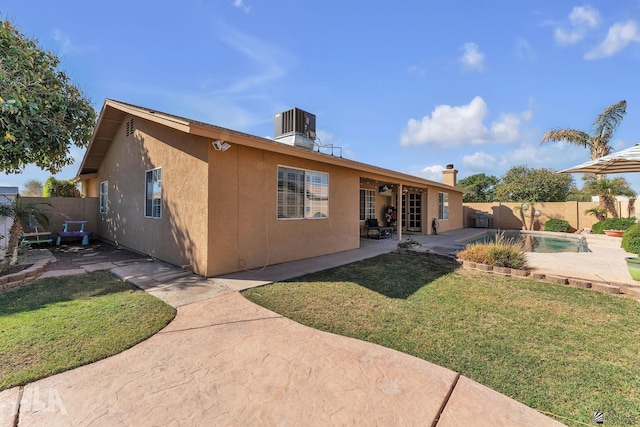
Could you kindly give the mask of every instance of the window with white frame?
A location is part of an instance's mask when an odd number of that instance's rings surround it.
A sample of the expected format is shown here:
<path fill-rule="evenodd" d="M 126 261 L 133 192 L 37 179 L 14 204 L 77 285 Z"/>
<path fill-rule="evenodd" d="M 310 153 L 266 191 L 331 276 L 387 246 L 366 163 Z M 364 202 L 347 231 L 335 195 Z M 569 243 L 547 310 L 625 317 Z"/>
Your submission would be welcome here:
<path fill-rule="evenodd" d="M 360 220 L 364 220 L 376 217 L 375 204 L 376 195 L 375 190 L 365 189 L 360 189 Z"/>
<path fill-rule="evenodd" d="M 448 193 L 439 192 L 438 195 L 438 219 L 441 220 L 447 220 L 448 218 Z"/>
<path fill-rule="evenodd" d="M 104 214 L 107 213 L 108 205 L 108 181 L 102 181 L 100 184 L 99 206 L 100 212 L 100 213 Z"/>
<path fill-rule="evenodd" d="M 152 218 L 161 218 L 162 208 L 161 202 L 162 190 L 162 168 L 158 168 L 154 169 L 148 170 L 145 173 L 145 217 Z"/>
<path fill-rule="evenodd" d="M 277 217 L 281 219 L 302 218 L 328 218 L 329 214 L 329 175 L 325 173 L 278 166 Z"/>

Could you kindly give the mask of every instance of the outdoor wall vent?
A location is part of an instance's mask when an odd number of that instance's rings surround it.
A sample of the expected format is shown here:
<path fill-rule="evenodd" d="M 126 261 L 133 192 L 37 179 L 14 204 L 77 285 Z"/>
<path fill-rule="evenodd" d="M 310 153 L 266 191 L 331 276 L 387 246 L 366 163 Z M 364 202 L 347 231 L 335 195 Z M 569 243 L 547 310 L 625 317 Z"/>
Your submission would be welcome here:
<path fill-rule="evenodd" d="M 292 109 L 276 114 L 274 118 L 274 138 L 276 141 L 303 148 L 313 149 L 316 136 L 316 116 L 297 108 Z"/>
<path fill-rule="evenodd" d="M 127 137 L 133 134 L 134 132 L 134 122 L 133 118 L 127 122 L 126 125 L 126 135 Z"/>

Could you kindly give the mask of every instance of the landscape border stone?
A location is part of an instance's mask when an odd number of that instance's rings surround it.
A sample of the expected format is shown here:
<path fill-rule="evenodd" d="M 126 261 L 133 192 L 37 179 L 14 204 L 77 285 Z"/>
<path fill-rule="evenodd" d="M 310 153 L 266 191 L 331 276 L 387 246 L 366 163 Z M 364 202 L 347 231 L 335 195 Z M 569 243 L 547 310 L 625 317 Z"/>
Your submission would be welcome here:
<path fill-rule="evenodd" d="M 24 270 L 14 273 L 0 276 L 0 292 L 12 289 L 34 281 L 47 270 L 48 265 L 51 261 L 48 259 L 41 260 L 38 260 Z"/>
<path fill-rule="evenodd" d="M 588 289 L 612 295 L 625 295 L 636 299 L 640 302 L 640 288 L 634 288 L 622 284 L 610 283 L 592 282 L 588 280 L 557 275 L 548 275 L 533 271 L 516 269 L 507 269 L 500 267 L 493 267 L 489 265 L 472 262 L 456 258 L 456 262 L 464 269 L 498 275 L 525 278 L 551 283 L 584 289 Z M 508 274 L 505 270 L 510 270 Z"/>

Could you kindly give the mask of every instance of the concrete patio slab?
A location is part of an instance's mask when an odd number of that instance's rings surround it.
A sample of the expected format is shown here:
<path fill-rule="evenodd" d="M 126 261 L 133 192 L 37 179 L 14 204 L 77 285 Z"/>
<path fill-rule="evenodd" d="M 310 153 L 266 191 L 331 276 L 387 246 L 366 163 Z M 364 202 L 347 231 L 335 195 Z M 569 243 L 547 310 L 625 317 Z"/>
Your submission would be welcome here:
<path fill-rule="evenodd" d="M 456 373 L 405 354 L 357 340 L 321 332 L 298 324 L 249 302 L 236 292 L 179 308 L 178 318 L 171 325 L 148 340 L 114 357 L 26 385 L 21 402 L 20 426 L 117 425 L 396 425 L 429 425 L 436 419 L 456 378 Z M 36 391 L 42 404 L 33 406 Z M 54 396 L 53 402 L 42 396 Z"/>
<path fill-rule="evenodd" d="M 444 368 L 402 353 L 372 344 L 311 329 L 249 302 L 235 291 L 292 278 L 389 252 L 398 248 L 396 238 L 381 241 L 363 240 L 361 249 L 207 279 L 162 262 L 126 263 L 110 270 L 118 277 L 142 288 L 179 309 L 176 318 L 158 334 L 122 353 L 99 362 L 0 393 L 0 410 L 16 411 L 20 399 L 20 426 L 63 425 L 430 425 L 437 421 L 438 426 L 497 426 L 562 425 L 530 408 Z M 461 245 L 459 241 L 486 230 L 466 229 L 437 236 L 406 236 L 422 242 L 426 252 L 435 247 L 452 251 Z"/>
<path fill-rule="evenodd" d="M 70 269 L 66 270 L 61 270 L 45 271 L 39 278 L 59 277 L 64 276 L 75 275 L 84 274 L 87 272 L 83 269 Z"/>
<path fill-rule="evenodd" d="M 16 416 L 18 411 L 21 394 L 21 390 L 18 386 L 7 390 L 0 391 L 0 427 L 14 427 L 16 420 L 17 422 Z"/>
<path fill-rule="evenodd" d="M 557 427 L 565 425 L 535 411 L 533 413 L 530 408 L 516 401 L 498 393 L 465 377 L 460 378 L 436 426 L 441 427 L 458 427 L 465 426 L 490 425 L 496 427 L 510 427 L 514 426 L 527 427 Z"/>
<path fill-rule="evenodd" d="M 82 266 L 85 271 L 87 272 L 91 272 L 105 270 L 109 270 L 116 267 L 115 263 L 109 262 L 99 262 L 101 263 L 89 264 Z"/>

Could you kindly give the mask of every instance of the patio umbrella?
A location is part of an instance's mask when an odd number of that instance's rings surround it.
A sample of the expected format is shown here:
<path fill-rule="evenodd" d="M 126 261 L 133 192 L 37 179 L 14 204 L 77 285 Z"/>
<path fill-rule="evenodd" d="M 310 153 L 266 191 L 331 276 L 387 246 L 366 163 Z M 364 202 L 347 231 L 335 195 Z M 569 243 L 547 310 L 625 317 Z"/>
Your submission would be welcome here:
<path fill-rule="evenodd" d="M 613 174 L 635 172 L 640 172 L 640 143 L 631 147 L 584 163 L 558 172 L 559 173 L 575 173 L 598 174 Z"/>

